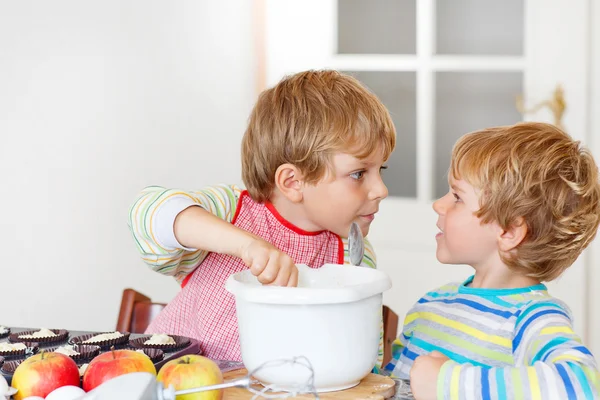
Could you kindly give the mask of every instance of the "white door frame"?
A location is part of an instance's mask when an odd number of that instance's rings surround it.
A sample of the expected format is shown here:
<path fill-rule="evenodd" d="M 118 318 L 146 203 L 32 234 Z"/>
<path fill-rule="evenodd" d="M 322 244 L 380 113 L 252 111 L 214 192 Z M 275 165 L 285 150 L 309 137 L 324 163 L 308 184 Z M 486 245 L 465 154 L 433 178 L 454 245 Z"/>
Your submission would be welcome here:
<path fill-rule="evenodd" d="M 590 86 L 588 114 L 589 118 L 590 145 L 597 163 L 600 163 L 600 25 L 600 3 L 595 0 L 589 0 L 590 6 L 589 19 L 585 22 L 589 25 L 590 39 L 589 48 Z M 598 267 L 600 260 L 600 237 L 592 243 L 589 255 L 589 261 L 586 267 L 587 277 L 586 281 L 587 285 L 586 290 L 588 294 L 588 304 L 586 316 L 587 322 L 587 341 L 596 357 L 600 357 L 600 271 Z"/>

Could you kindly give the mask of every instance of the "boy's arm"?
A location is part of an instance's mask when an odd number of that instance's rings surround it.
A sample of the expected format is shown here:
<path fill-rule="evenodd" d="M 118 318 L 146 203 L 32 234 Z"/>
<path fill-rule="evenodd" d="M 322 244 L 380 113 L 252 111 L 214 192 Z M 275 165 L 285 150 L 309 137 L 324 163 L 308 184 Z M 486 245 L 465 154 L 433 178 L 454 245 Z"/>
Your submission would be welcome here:
<path fill-rule="evenodd" d="M 573 332 L 571 320 L 567 309 L 553 301 L 536 303 L 529 307 L 519 316 L 516 326 L 513 348 L 515 367 L 499 368 L 488 368 L 447 361 L 441 368 L 437 381 L 438 399 L 561 399 L 595 399 L 600 397 L 600 374 L 595 361 L 589 350 L 581 343 L 581 339 Z"/>
<path fill-rule="evenodd" d="M 215 222 L 224 222 L 228 224 L 233 221 L 241 191 L 237 186 L 220 185 L 193 192 L 189 192 L 167 189 L 155 186 L 144 189 L 130 208 L 128 223 L 138 250 L 141 254 L 144 261 L 154 270 L 160 273 L 173 276 L 180 282 L 201 263 L 209 252 L 214 251 L 209 240 L 206 247 L 193 247 L 197 238 L 201 244 L 202 237 L 215 238 L 212 226 Z M 206 210 L 206 224 L 199 234 L 195 232 L 196 237 L 188 243 L 179 243 L 175 231 L 175 220 L 184 210 L 188 211 L 191 206 L 199 206 L 198 209 Z M 217 221 L 209 219 L 212 216 L 216 216 Z"/>

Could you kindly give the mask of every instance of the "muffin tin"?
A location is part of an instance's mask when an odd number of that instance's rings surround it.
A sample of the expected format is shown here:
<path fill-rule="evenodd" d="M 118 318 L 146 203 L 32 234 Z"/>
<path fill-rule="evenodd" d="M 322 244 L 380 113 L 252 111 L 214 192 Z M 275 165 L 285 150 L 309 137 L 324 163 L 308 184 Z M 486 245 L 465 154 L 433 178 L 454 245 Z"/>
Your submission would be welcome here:
<path fill-rule="evenodd" d="M 82 344 L 85 340 L 104 332 L 78 332 L 61 329 L 53 330 L 62 338 L 51 341 L 36 342 L 45 338 L 37 338 L 35 342 L 22 342 L 28 347 L 24 350 L 9 352 L 0 352 L 0 372 L 10 383 L 13 374 L 18 365 L 28 357 L 41 351 L 50 352 L 68 343 L 79 347 L 80 355 L 76 356 L 70 356 L 76 363 L 78 367 L 90 362 L 98 354 L 109 351 L 112 346 L 116 349 L 141 350 L 150 358 L 158 371 L 166 362 L 186 354 L 202 354 L 198 340 L 181 336 L 169 335 L 176 341 L 176 345 L 142 345 L 147 340 L 152 336 L 137 334 L 131 334 L 127 332 L 120 332 L 124 335 L 119 338 L 92 344 Z M 20 335 L 29 334 L 40 330 L 17 328 L 10 328 L 12 333 L 0 339 L 0 343 L 12 343 L 11 338 L 16 339 Z M 62 332 L 66 333 L 63 338 Z"/>

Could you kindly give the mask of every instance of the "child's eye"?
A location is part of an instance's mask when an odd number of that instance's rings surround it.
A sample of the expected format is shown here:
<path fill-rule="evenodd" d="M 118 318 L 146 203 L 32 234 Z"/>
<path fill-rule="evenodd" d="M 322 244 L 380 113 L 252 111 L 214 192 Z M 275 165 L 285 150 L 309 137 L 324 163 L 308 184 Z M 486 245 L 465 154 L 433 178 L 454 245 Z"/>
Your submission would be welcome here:
<path fill-rule="evenodd" d="M 364 170 L 360 170 L 362 171 L 357 171 L 350 174 L 350 178 L 351 177 L 356 180 L 361 180 L 365 172 Z"/>
<path fill-rule="evenodd" d="M 460 197 L 455 193 L 452 193 L 455 199 L 455 202 L 457 202 L 461 201 Z"/>
<path fill-rule="evenodd" d="M 383 174 L 383 171 L 389 168 L 387 167 L 389 166 L 384 165 L 382 166 L 381 166 L 379 170 L 380 174 Z"/>

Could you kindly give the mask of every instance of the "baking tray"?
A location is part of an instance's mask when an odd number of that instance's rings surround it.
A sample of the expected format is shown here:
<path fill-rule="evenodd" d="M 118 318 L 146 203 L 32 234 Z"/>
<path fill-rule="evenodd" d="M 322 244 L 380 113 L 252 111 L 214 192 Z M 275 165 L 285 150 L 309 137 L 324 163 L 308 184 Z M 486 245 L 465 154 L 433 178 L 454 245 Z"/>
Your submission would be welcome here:
<path fill-rule="evenodd" d="M 202 354 L 199 342 L 189 337 L 189 344 L 183 348 L 172 350 L 174 351 L 163 350 L 164 356 L 161 360 L 154 363 L 157 371 L 167 362 L 187 354 Z M 69 338 L 90 334 L 99 334 L 104 332 L 82 331 L 75 331 L 69 330 Z M 9 327 L 12 333 L 17 333 L 26 331 L 37 330 L 34 328 L 27 328 Z M 12 374 L 8 374 L 0 369 L 0 373 L 5 377 L 10 385 L 12 378 Z M 131 340 L 139 337 L 148 336 L 143 334 L 135 334 L 131 333 L 129 337 Z M 6 359 L 5 361 L 10 361 L 23 360 L 27 358 L 27 356 L 21 357 Z M 110 351 L 110 349 L 107 350 L 101 349 L 100 353 Z M 6 337 L 0 340 L 0 342 L 4 342 L 8 339 Z M 83 363 L 76 361 L 78 366 Z"/>

